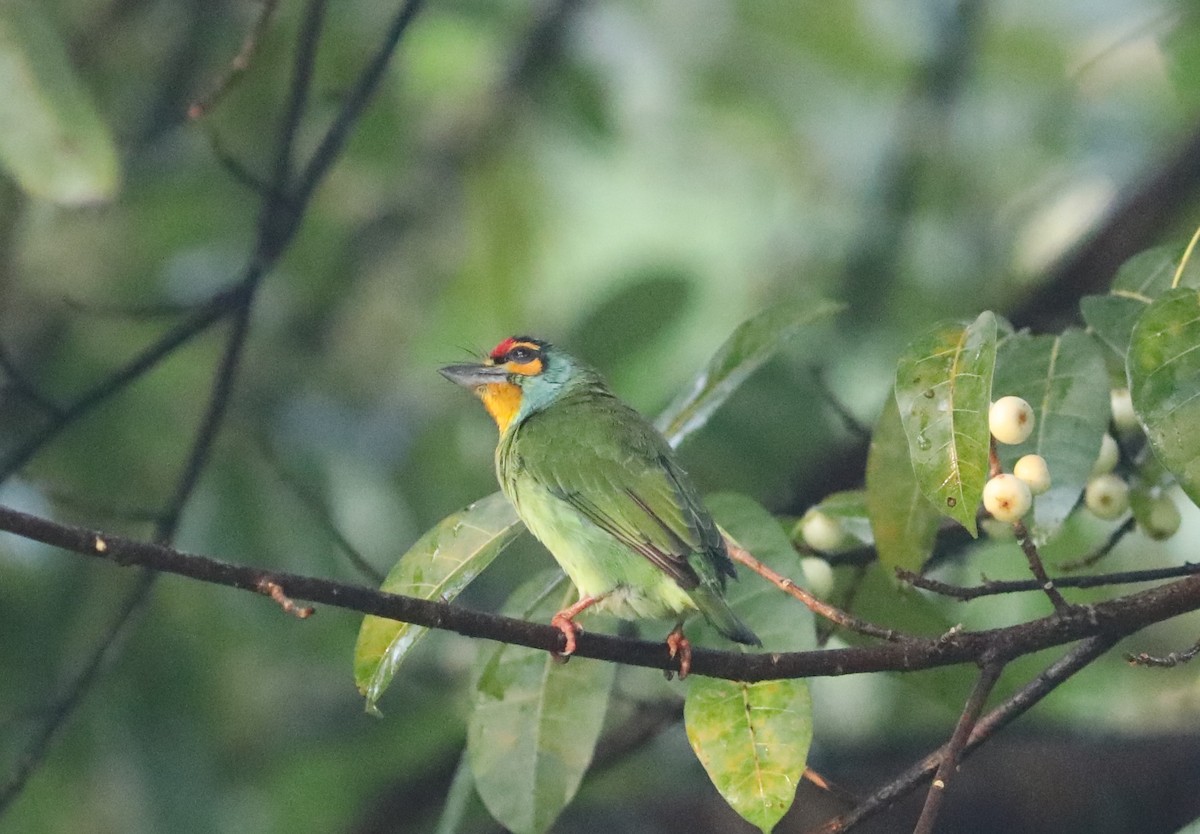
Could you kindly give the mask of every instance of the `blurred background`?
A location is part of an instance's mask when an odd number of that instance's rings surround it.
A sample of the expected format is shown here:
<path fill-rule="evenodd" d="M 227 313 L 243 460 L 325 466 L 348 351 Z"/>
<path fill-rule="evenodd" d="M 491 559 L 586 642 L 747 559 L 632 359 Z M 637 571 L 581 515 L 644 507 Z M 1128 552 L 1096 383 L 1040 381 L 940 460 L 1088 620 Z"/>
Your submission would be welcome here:
<path fill-rule="evenodd" d="M 335 527 L 382 573 L 437 519 L 492 491 L 495 430 L 479 406 L 435 372 L 518 332 L 551 339 L 601 368 L 621 395 L 650 415 L 665 406 L 741 320 L 783 299 L 838 298 L 847 312 L 800 338 L 762 370 L 681 451 L 705 491 L 743 491 L 782 515 L 797 515 L 832 491 L 861 484 L 865 445 L 830 404 L 830 396 L 868 427 L 888 395 L 897 350 L 935 320 L 992 310 L 1042 332 L 1077 323 L 1080 295 L 1104 291 L 1122 260 L 1151 245 L 1184 241 L 1200 220 L 1200 5 L 1182 0 L 807 1 L 678 0 L 427 1 L 404 39 L 376 97 L 310 207 L 293 245 L 262 285 L 226 421 L 182 518 L 178 546 L 232 561 L 374 585 L 335 542 Z M 359 617 L 327 608 L 303 624 L 247 594 L 165 576 L 108 653 L 97 679 L 0 823 L 9 832 L 432 832 L 462 746 L 475 644 L 435 633 L 392 685 L 381 721 L 363 714 L 349 665 Z M 117 149 L 119 181 L 105 197 L 65 206 L 0 175 L 0 338 L 7 368 L 0 396 L 0 452 L 19 448 L 46 419 L 13 382 L 28 379 L 48 401 L 68 403 L 160 336 L 181 315 L 238 279 L 252 248 L 260 201 L 222 158 L 261 178 L 270 174 L 303 3 L 279 2 L 248 70 L 200 121 L 187 121 L 188 105 L 221 79 L 263 7 L 247 0 L 43 0 L 38 4 Z M 1131 670 L 1116 653 L 1083 673 L 968 763 L 942 817 L 943 831 L 1173 831 L 1200 812 L 1200 685 L 1193 670 Z M 175 486 L 206 403 L 226 331 L 214 327 L 56 437 L 0 487 L 0 504 L 145 539 Z M 0 542 L 0 780 L 7 782 L 58 696 L 86 664 L 136 578 L 130 573 L 6 536 Z M 555 831 L 743 831 L 689 752 L 670 689 L 650 670 L 622 670 L 607 747 Z M 948 737 L 973 670 L 815 681 L 814 766 L 850 790 L 866 792 Z M 329 6 L 299 151 L 310 152 L 395 12 L 394 3 L 339 2 Z M 997 626 L 1046 613 L 1041 597 L 905 609 L 904 600 L 871 616 L 928 628 Z M 549 556 L 525 541 L 505 553 L 463 600 L 492 610 Z M 1191 506 L 1182 534 L 1165 545 L 1130 536 L 1106 567 L 1170 565 L 1194 557 L 1200 522 Z M 962 581 L 1023 575 L 1016 547 L 982 545 L 956 568 Z M 1139 636 L 1130 650 L 1172 651 L 1193 643 L 1198 622 L 1186 618 Z M 806 785 L 780 830 L 797 830 L 842 808 Z M 625 721 L 649 691 L 663 715 L 638 737 Z M 1063 559 L 1106 532 L 1085 524 L 1063 537 Z M 1005 675 L 1009 693 L 1057 655 L 1046 653 Z M 903 812 L 869 830 L 911 830 Z M 496 830 L 477 809 L 467 831 Z"/>

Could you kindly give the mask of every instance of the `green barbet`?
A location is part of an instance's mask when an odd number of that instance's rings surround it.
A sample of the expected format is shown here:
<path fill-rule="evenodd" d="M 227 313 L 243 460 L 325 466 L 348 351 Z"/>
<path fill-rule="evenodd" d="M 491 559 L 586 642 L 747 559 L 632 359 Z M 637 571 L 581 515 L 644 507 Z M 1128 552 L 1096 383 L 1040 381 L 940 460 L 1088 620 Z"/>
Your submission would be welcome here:
<path fill-rule="evenodd" d="M 667 642 L 672 657 L 679 656 L 681 675 L 687 675 L 691 649 L 681 629 L 685 617 L 698 610 L 723 635 L 742 644 L 761 645 L 759 639 L 731 610 L 724 598 L 726 577 L 737 578 L 722 535 L 664 438 L 644 417 L 614 396 L 596 371 L 544 341 L 524 336 L 503 340 L 481 364 L 458 364 L 440 370 L 450 380 L 475 392 L 501 431 L 495 457 L 499 485 L 526 526 L 548 549 L 579 591 L 579 602 L 557 613 L 550 622 L 565 635 L 564 657 L 574 652 L 579 628 L 573 619 L 588 608 L 602 609 L 626 619 L 677 618 Z"/>

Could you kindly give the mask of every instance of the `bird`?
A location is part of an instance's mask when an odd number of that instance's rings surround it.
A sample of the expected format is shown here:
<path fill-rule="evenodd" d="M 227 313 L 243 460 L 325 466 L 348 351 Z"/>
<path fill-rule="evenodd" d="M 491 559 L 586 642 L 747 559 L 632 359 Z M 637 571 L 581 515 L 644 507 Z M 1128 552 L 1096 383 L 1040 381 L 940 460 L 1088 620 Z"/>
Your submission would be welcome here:
<path fill-rule="evenodd" d="M 445 378 L 475 393 L 500 430 L 494 463 L 500 487 L 529 531 L 545 546 L 578 590 L 578 601 L 554 614 L 550 623 L 564 635 L 563 648 L 555 655 L 565 661 L 575 652 L 580 625 L 574 619 L 588 609 L 602 610 L 629 620 L 676 618 L 666 641 L 670 657 L 679 659 L 680 678 L 688 676 L 692 648 L 683 633 L 684 619 L 698 611 L 726 638 L 745 645 L 762 645 L 758 637 L 731 609 L 725 598 L 726 580 L 737 576 L 723 535 L 664 437 L 644 416 L 615 396 L 596 370 L 546 341 L 526 335 L 503 339 L 482 362 L 450 365 L 439 370 Z"/>

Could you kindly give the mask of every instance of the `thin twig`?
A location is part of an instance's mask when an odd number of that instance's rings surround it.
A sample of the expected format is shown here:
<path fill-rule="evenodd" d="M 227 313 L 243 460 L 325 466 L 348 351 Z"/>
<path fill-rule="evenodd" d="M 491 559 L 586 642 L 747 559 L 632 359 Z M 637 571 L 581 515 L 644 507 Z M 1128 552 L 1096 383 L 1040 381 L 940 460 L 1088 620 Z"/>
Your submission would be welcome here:
<path fill-rule="evenodd" d="M 1023 714 L 1063 683 L 1109 650 L 1120 639 L 1110 634 L 1100 634 L 1083 641 L 1049 666 L 1039 675 L 1015 694 L 994 708 L 977 722 L 963 750 L 963 757 L 972 752 L 1001 729 Z M 879 788 L 851 812 L 831 819 L 809 834 L 842 834 L 884 811 L 912 791 L 936 771 L 946 750 L 944 746 L 920 760 L 893 779 Z"/>
<path fill-rule="evenodd" d="M 284 464 L 266 437 L 260 433 L 256 435 L 256 446 L 260 454 L 282 484 L 290 490 L 346 557 L 354 568 L 367 579 L 379 586 L 386 575 L 370 563 L 342 531 L 333 518 L 329 508 L 301 479 Z"/>
<path fill-rule="evenodd" d="M 966 602 L 979 597 L 1021 592 L 1040 591 L 1044 588 L 1037 580 L 987 580 L 976 586 L 961 586 L 948 583 L 898 567 L 896 574 L 899 579 L 916 587 Z M 1186 563 L 1179 566 L 1091 575 L 1054 577 L 1052 581 L 1058 587 L 1089 588 L 1173 579 L 1200 573 L 1200 563 Z"/>
<path fill-rule="evenodd" d="M 98 648 L 92 652 L 87 662 L 74 679 L 50 705 L 34 736 L 27 745 L 9 778 L 0 788 L 0 817 L 23 790 L 29 779 L 42 763 L 52 743 L 100 674 L 131 617 L 142 605 L 147 598 L 155 576 L 153 571 L 143 569 L 126 598 L 119 607 L 115 618 L 97 644 Z"/>
<path fill-rule="evenodd" d="M 823 366 L 813 365 L 810 369 L 811 376 L 826 405 L 831 408 L 848 432 L 862 442 L 869 442 L 872 435 L 872 428 L 863 424 L 845 405 L 836 395 L 829 386 L 825 376 Z"/>
<path fill-rule="evenodd" d="M 0 368 L 4 373 L 12 389 L 29 402 L 42 411 L 52 415 L 57 415 L 61 413 L 62 407 L 40 391 L 25 375 L 15 362 L 9 353 L 5 344 L 0 340 Z"/>
<path fill-rule="evenodd" d="M 280 0 L 261 0 L 262 7 L 243 43 L 224 74 L 209 91 L 191 104 L 188 109 L 188 119 L 195 120 L 202 118 L 218 103 L 248 69 L 254 58 Z"/>
<path fill-rule="evenodd" d="M 1104 544 L 1093 552 L 1079 559 L 1060 563 L 1056 566 L 1063 572 L 1071 572 L 1092 566 L 1109 554 L 1123 538 L 1136 528 L 1136 520 L 1131 514 L 1123 523 L 1113 530 Z"/>
<path fill-rule="evenodd" d="M 879 638 L 892 642 L 903 642 L 918 639 L 892 629 L 884 628 L 855 617 L 842 610 L 820 600 L 789 578 L 783 576 L 762 563 L 726 536 L 725 540 L 731 559 L 747 567 L 788 594 L 794 597 L 816 614 L 844 628 L 867 636 Z"/>
<path fill-rule="evenodd" d="M 1200 654 L 1200 641 L 1198 641 L 1188 649 L 1178 652 L 1171 652 L 1162 656 L 1152 655 L 1144 652 L 1135 654 L 1131 653 L 1126 654 L 1126 660 L 1132 665 L 1137 665 L 1155 668 L 1172 668 L 1178 665 L 1189 662 Z"/>
<path fill-rule="evenodd" d="M 843 610 L 849 613 L 853 607 L 854 603 L 867 575 L 868 564 L 855 566 L 839 606 Z M 817 624 L 816 635 L 816 646 L 821 647 L 825 646 L 836 631 L 836 625 L 827 620 L 822 620 Z"/>
<path fill-rule="evenodd" d="M 946 792 L 949 781 L 956 770 L 967 742 L 977 722 L 987 698 L 997 682 L 1004 667 L 1002 662 L 992 661 L 984 664 L 949 741 L 942 749 L 941 760 L 930 786 L 922 812 L 912 834 L 932 834 L 934 825 Z"/>
<path fill-rule="evenodd" d="M 1028 530 L 1023 521 L 1016 521 L 1013 526 L 1019 543 L 1033 573 L 1037 580 L 1041 583 L 1041 587 L 1054 606 L 1056 612 L 1061 615 L 1066 613 L 1070 607 L 1046 572 L 1036 546 Z"/>

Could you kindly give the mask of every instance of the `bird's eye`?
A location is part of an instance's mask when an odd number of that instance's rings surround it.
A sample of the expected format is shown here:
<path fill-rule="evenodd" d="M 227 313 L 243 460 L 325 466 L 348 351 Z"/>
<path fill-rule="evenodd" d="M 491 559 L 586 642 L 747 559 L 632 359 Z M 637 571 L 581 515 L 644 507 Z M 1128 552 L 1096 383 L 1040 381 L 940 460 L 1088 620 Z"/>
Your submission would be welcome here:
<path fill-rule="evenodd" d="M 507 357 L 508 361 L 519 364 L 523 364 L 532 360 L 535 356 L 534 352 L 529 348 L 521 346 L 513 348 L 509 353 Z"/>

